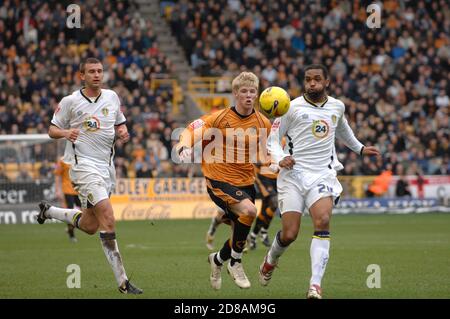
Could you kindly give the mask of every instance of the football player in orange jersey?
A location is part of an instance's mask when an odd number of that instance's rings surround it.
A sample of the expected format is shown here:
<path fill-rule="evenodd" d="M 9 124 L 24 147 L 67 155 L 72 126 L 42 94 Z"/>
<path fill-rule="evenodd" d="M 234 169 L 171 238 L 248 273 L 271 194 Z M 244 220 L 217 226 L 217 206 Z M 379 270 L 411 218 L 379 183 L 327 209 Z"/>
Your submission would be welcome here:
<path fill-rule="evenodd" d="M 254 156 L 260 154 L 266 154 L 266 138 L 270 132 L 271 124 L 267 118 L 254 108 L 258 95 L 259 81 L 255 74 L 248 72 L 242 72 L 232 82 L 232 89 L 236 105 L 203 117 L 192 122 L 181 136 L 180 141 L 176 147 L 176 152 L 181 160 L 185 162 L 193 159 L 196 144 L 202 148 L 202 170 L 206 180 L 208 194 L 217 206 L 224 210 L 224 218 L 230 222 L 232 229 L 231 237 L 224 244 L 220 251 L 209 255 L 208 260 L 211 266 L 210 282 L 213 289 L 220 289 L 222 281 L 221 276 L 222 264 L 228 260 L 227 269 L 236 284 L 243 289 L 251 286 L 242 266 L 242 255 L 251 226 L 257 214 L 255 203 L 255 173 L 253 163 L 258 161 Z M 260 153 L 253 149 L 254 142 L 258 145 Z M 208 145 L 205 140 L 211 141 Z"/>

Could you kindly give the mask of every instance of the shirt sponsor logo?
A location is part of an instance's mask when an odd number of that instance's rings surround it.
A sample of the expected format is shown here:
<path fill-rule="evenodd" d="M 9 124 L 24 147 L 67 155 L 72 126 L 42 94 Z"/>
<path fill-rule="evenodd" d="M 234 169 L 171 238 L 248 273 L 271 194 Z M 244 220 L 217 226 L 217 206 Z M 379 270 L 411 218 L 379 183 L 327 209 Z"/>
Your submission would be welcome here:
<path fill-rule="evenodd" d="M 100 121 L 94 116 L 90 116 L 86 118 L 85 118 L 83 122 L 83 128 L 87 131 L 93 132 L 99 130 L 100 128 Z"/>
<path fill-rule="evenodd" d="M 324 120 L 314 120 L 312 126 L 312 132 L 315 137 L 320 138 L 324 138 L 328 135 L 329 131 L 329 127 L 328 123 Z"/>
<path fill-rule="evenodd" d="M 203 120 L 199 119 L 194 121 L 188 126 L 192 129 L 194 129 L 194 130 L 199 128 L 205 125 L 205 122 Z"/>

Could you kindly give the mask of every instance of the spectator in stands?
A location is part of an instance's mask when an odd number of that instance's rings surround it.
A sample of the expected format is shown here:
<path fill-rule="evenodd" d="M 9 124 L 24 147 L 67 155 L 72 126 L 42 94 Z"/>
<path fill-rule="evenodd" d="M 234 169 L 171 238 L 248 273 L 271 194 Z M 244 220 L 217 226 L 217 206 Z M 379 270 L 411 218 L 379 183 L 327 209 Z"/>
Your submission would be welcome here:
<path fill-rule="evenodd" d="M 426 181 L 420 170 L 417 170 L 416 174 L 417 178 L 417 182 L 418 196 L 419 199 L 423 199 L 425 195 L 424 192 L 424 186 L 426 182 Z"/>
<path fill-rule="evenodd" d="M 33 179 L 24 166 L 18 164 L 19 173 L 16 178 L 16 181 L 19 182 L 32 182 L 33 180 Z"/>
<path fill-rule="evenodd" d="M 411 197 L 411 192 L 409 188 L 409 184 L 405 176 L 403 166 L 399 165 L 397 168 L 398 179 L 396 185 L 395 191 L 395 195 L 398 197 L 404 197 L 406 196 Z"/>
<path fill-rule="evenodd" d="M 116 177 L 119 178 L 127 178 L 128 176 L 128 169 L 126 165 L 126 161 L 124 157 L 117 157 L 116 155 L 115 159 Z"/>
<path fill-rule="evenodd" d="M 0 182 L 5 183 L 11 182 L 10 181 L 10 180 L 6 174 L 5 170 L 3 165 L 0 165 Z"/>
<path fill-rule="evenodd" d="M 139 178 L 152 178 L 153 176 L 152 170 L 150 169 L 149 165 L 145 162 L 143 162 L 141 166 L 136 172 L 136 177 Z"/>
<path fill-rule="evenodd" d="M 380 197 L 385 194 L 388 190 L 390 183 L 391 182 L 393 173 L 392 172 L 391 165 L 389 164 L 387 169 L 377 176 L 374 180 L 369 186 L 366 192 L 366 196 L 369 197 Z"/>
<path fill-rule="evenodd" d="M 50 180 L 53 178 L 54 169 L 47 159 L 45 159 L 41 164 L 40 168 L 39 169 L 39 180 L 49 181 Z"/>

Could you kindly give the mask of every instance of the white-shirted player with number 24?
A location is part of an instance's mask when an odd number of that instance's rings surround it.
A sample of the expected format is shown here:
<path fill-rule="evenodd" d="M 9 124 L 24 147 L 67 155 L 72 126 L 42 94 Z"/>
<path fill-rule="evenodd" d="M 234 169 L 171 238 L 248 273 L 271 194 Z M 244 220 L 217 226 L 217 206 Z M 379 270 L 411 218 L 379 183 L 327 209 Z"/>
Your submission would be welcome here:
<path fill-rule="evenodd" d="M 371 146 L 365 146 L 356 139 L 345 117 L 345 106 L 343 102 L 327 95 L 326 90 L 329 84 L 328 72 L 325 66 L 318 64 L 306 66 L 304 80 L 305 94 L 293 100 L 287 113 L 274 121 L 268 141 L 268 150 L 274 163 L 278 164 L 280 171 L 278 178 L 278 199 L 282 222 L 282 230 L 278 232 L 259 270 L 259 279 L 261 284 L 265 286 L 269 283 L 279 258 L 290 244 L 296 239 L 299 231 L 302 213 L 308 209 L 313 222 L 314 232 L 310 249 L 312 274 L 307 295 L 308 299 L 322 299 L 321 281 L 329 258 L 330 239 L 329 223 L 333 207 L 337 202 L 342 191 L 342 187 L 336 176 L 336 171 L 342 169 L 342 164 L 338 161 L 335 149 L 335 137 L 342 139 L 351 150 L 362 155 L 379 155 L 378 148 Z M 284 150 L 281 145 L 282 136 L 286 136 L 286 145 Z"/>
<path fill-rule="evenodd" d="M 69 174 L 75 188 L 78 192 L 82 206 L 83 212 L 72 209 L 65 209 L 52 206 L 45 202 L 39 203 L 40 211 L 37 219 L 40 224 L 44 223 L 46 219 L 53 218 L 70 224 L 89 234 L 95 234 L 99 229 L 101 243 L 107 259 L 114 273 L 120 292 L 132 294 L 141 294 L 142 290 L 130 283 L 126 274 L 116 240 L 114 212 L 109 197 L 115 185 L 114 146 L 116 136 L 124 142 L 129 141 L 129 136 L 124 115 L 120 109 L 120 101 L 118 96 L 113 90 L 101 89 L 103 77 L 103 67 L 100 61 L 94 58 L 87 58 L 80 66 L 81 79 L 85 82 L 85 87 L 63 98 L 55 111 L 49 130 L 49 136 L 56 139 L 67 138 L 64 160 L 72 164 Z"/>

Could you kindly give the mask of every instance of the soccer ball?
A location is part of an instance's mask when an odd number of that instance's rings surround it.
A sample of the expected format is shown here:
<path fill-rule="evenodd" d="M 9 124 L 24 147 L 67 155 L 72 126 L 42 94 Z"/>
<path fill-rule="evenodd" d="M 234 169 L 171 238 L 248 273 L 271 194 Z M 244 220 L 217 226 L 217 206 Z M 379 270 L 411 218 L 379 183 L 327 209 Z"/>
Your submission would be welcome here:
<path fill-rule="evenodd" d="M 259 99 L 260 109 L 269 117 L 279 117 L 283 115 L 288 111 L 290 104 L 290 96 L 282 87 L 273 86 L 265 89 L 261 94 Z"/>

